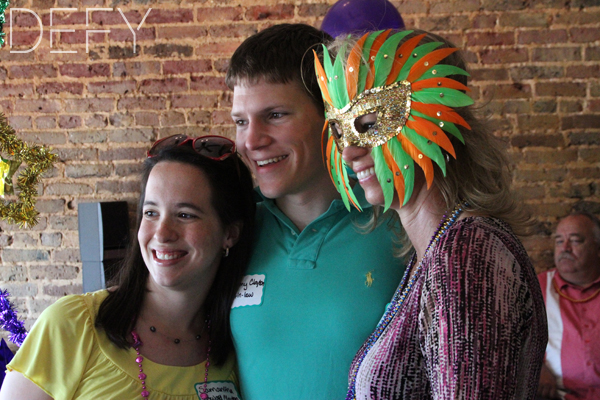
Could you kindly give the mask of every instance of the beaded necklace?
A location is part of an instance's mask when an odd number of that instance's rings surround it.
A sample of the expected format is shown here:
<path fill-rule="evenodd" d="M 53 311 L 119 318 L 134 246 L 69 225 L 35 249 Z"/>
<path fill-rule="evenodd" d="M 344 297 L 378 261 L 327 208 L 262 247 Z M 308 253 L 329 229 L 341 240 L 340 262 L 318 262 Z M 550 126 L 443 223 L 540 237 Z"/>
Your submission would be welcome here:
<path fill-rule="evenodd" d="M 135 330 L 132 330 L 131 334 L 134 342 L 132 346 L 136 352 L 137 357 L 136 357 L 135 361 L 138 365 L 139 369 L 139 373 L 138 377 L 142 383 L 142 387 L 141 398 L 149 398 L 149 393 L 146 387 L 146 381 L 147 375 L 143 372 L 143 368 L 142 363 L 144 359 L 139 350 L 139 349 L 143 344 L 141 341 L 139 336 Z M 207 389 L 208 373 L 210 365 L 209 357 L 211 349 L 210 330 L 210 320 L 211 319 L 207 318 L 207 327 L 208 339 L 207 354 L 206 358 L 205 367 L 204 382 L 202 392 L 199 397 L 203 400 L 208 399 Z"/>
<path fill-rule="evenodd" d="M 356 400 L 356 380 L 359 369 L 367 354 L 383 333 L 393 318 L 397 314 L 420 274 L 423 263 L 429 252 L 445 233 L 449 227 L 451 227 L 468 204 L 466 201 L 457 204 L 449 216 L 444 214 L 436 231 L 432 237 L 428 245 L 422 258 L 409 281 L 410 272 L 416 260 L 416 252 L 414 253 L 406 269 L 403 277 L 393 297 L 390 305 L 375 330 L 370 336 L 367 341 L 364 350 L 356 361 L 351 371 L 350 381 L 346 400 Z"/>
<path fill-rule="evenodd" d="M 588 297 L 583 299 L 575 299 L 569 296 L 562 292 L 557 283 L 555 279 L 553 279 L 553 284 L 554 288 L 559 295 L 564 298 L 574 303 L 584 303 L 589 301 L 593 299 L 599 294 L 600 294 L 600 288 L 598 289 Z"/>

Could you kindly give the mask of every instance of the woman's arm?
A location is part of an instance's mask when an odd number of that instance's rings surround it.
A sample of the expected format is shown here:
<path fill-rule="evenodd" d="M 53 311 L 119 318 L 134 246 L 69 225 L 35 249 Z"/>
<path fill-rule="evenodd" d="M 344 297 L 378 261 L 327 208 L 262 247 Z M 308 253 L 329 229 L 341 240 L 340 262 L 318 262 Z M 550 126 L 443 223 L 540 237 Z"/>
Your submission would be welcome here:
<path fill-rule="evenodd" d="M 0 391 L 0 400 L 13 400 L 17 399 L 28 400 L 51 400 L 53 399 L 35 384 L 20 373 L 16 371 L 7 372 Z"/>

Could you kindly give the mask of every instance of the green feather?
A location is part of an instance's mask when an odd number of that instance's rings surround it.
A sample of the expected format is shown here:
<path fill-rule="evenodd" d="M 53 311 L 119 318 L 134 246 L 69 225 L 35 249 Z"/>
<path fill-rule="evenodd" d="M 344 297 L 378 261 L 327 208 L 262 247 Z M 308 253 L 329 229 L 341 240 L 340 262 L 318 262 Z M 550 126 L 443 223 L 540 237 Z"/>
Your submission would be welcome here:
<path fill-rule="evenodd" d="M 461 75 L 470 76 L 470 74 L 463 69 L 455 66 L 442 64 L 437 64 L 428 70 L 419 78 L 414 81 L 416 82 L 425 79 L 433 78 L 437 78 L 444 77 L 452 75 Z M 436 71 L 435 75 L 432 71 Z"/>
<path fill-rule="evenodd" d="M 350 209 L 350 205 L 346 194 L 342 184 L 343 178 L 338 174 L 337 169 L 335 163 L 335 153 L 338 151 L 335 145 L 331 147 L 331 152 L 329 155 L 329 166 L 334 184 L 340 194 L 345 205 L 348 210 Z"/>
<path fill-rule="evenodd" d="M 374 87 L 379 87 L 384 85 L 391 70 L 394 62 L 396 49 L 401 40 L 414 31 L 401 31 L 388 38 L 383 44 L 377 54 L 374 63 L 375 71 Z M 383 57 L 387 54 L 387 58 Z"/>
<path fill-rule="evenodd" d="M 412 93 L 412 99 L 415 101 L 427 104 L 440 104 L 451 107 L 463 107 L 471 105 L 475 102 L 467 95 L 459 90 L 449 88 L 439 87 L 437 88 L 426 88 Z"/>
<path fill-rule="evenodd" d="M 385 161 L 382 148 L 381 146 L 377 146 L 372 149 L 372 156 L 374 161 L 375 171 L 378 180 L 382 188 L 385 202 L 384 208 L 384 212 L 388 210 L 393 200 L 394 194 L 393 173 L 388 167 Z"/>
<path fill-rule="evenodd" d="M 414 184 L 414 162 L 410 156 L 404 151 L 400 142 L 396 136 L 387 142 L 388 148 L 391 154 L 403 176 L 405 188 L 404 199 L 402 205 L 406 204 L 412 195 Z M 408 169 L 404 167 L 408 165 Z"/>
<path fill-rule="evenodd" d="M 405 125 L 402 129 L 402 134 L 418 149 L 424 154 L 435 162 L 441 169 L 445 177 L 446 171 L 446 167 L 444 158 L 439 146 L 435 143 L 430 141 L 426 138 L 417 134 L 417 132 L 410 128 Z"/>
<path fill-rule="evenodd" d="M 464 139 L 458 127 L 453 123 L 441 120 L 424 114 L 417 111 L 413 109 L 411 112 L 412 115 L 418 116 L 435 123 L 438 127 L 441 121 L 443 123 L 442 130 L 443 130 L 451 134 L 461 141 L 464 145 Z"/>
<path fill-rule="evenodd" d="M 323 46 L 324 50 L 323 55 L 323 65 L 327 78 L 327 84 L 329 92 L 330 97 L 333 103 L 334 107 L 341 108 L 340 106 L 339 95 L 337 91 L 337 85 L 333 81 L 333 76 L 335 75 L 333 66 L 330 55 L 326 47 Z"/>
<path fill-rule="evenodd" d="M 334 63 L 333 68 L 334 74 L 332 82 L 331 81 L 332 85 L 336 86 L 336 91 L 338 99 L 341 103 L 335 107 L 337 108 L 342 108 L 350 102 L 347 90 L 344 67 L 345 56 L 347 44 L 343 44 L 339 50 Z"/>
<path fill-rule="evenodd" d="M 416 47 L 408 57 L 409 57 L 399 73 L 396 81 L 406 80 L 413 65 L 423 57 L 443 44 L 442 42 L 430 42 Z M 417 57 L 414 57 L 414 54 L 417 54 Z"/>
<path fill-rule="evenodd" d="M 342 168 L 343 177 L 346 187 L 349 188 L 348 192 L 350 196 L 350 197 L 360 212 L 362 209 L 358 201 L 355 196 L 351 186 L 350 185 L 348 175 L 348 171 L 349 167 L 344 160 Z M 347 209 L 350 210 L 350 205 L 347 205 Z"/>
<path fill-rule="evenodd" d="M 358 94 L 362 93 L 365 89 L 365 85 L 367 76 L 370 71 L 369 64 L 368 62 L 371 48 L 373 43 L 378 36 L 385 31 L 381 30 L 372 33 L 368 36 L 363 45 L 363 48 L 361 64 L 359 70 L 359 77 L 357 87 L 357 92 Z"/>

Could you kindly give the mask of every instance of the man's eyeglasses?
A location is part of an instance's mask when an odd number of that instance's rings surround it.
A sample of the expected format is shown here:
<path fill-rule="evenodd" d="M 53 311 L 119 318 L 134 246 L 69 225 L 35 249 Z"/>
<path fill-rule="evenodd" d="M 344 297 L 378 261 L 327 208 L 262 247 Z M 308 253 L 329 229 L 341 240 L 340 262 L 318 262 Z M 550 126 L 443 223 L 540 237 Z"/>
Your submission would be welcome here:
<path fill-rule="evenodd" d="M 214 135 L 210 135 L 193 138 L 187 135 L 179 134 L 157 140 L 147 152 L 147 157 L 150 158 L 157 156 L 161 150 L 169 147 L 180 146 L 190 143 L 195 152 L 203 156 L 213 160 L 220 161 L 224 160 L 236 152 L 235 142 L 228 138 Z"/>

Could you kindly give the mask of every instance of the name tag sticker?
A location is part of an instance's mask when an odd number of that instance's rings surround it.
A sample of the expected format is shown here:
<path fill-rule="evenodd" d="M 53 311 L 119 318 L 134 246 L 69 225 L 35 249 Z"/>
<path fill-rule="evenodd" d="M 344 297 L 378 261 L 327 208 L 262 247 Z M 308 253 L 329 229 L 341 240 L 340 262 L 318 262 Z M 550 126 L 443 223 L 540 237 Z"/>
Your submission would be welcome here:
<path fill-rule="evenodd" d="M 242 281 L 233 303 L 232 308 L 248 306 L 256 306 L 262 304 L 265 281 L 265 274 L 255 274 L 253 275 L 246 275 Z"/>
<path fill-rule="evenodd" d="M 240 400 L 240 397 L 235 386 L 232 382 L 224 381 L 218 381 L 214 382 L 208 382 L 207 385 L 206 392 L 209 400 Z M 201 395 L 204 391 L 204 382 L 195 384 L 195 389 L 199 399 L 201 399 Z"/>

